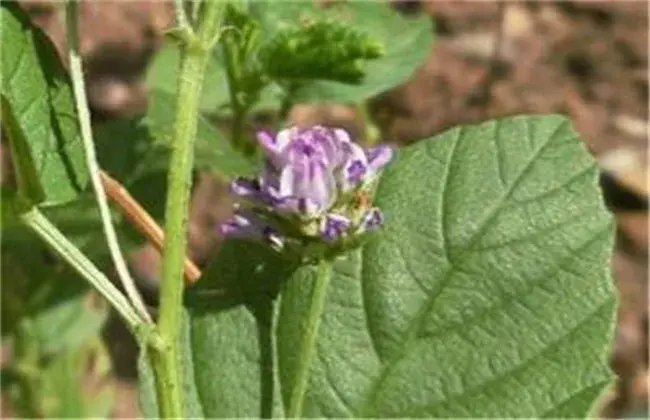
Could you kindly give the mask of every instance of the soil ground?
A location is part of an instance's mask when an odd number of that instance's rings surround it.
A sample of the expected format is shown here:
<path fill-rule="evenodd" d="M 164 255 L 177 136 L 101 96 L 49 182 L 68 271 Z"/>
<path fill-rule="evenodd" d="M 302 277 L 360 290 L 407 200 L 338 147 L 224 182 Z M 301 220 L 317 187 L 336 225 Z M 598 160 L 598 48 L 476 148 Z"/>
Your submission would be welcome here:
<path fill-rule="evenodd" d="M 384 139 L 404 144 L 439 133 L 457 124 L 476 122 L 489 118 L 526 113 L 560 113 L 569 115 L 578 131 L 604 168 L 603 184 L 608 202 L 618 219 L 618 241 L 611 267 L 622 298 L 611 364 L 621 379 L 601 409 L 603 417 L 619 417 L 647 411 L 648 361 L 648 212 L 647 160 L 648 112 L 648 6 L 644 1 L 592 2 L 523 2 L 407 1 L 397 5 L 405 13 L 428 13 L 435 18 L 437 42 L 429 57 L 408 82 L 372 100 L 370 108 Z M 84 8 L 82 29 L 89 84 L 89 97 L 96 117 L 104 119 L 136 115 L 146 107 L 146 87 L 141 79 L 148 60 L 160 45 L 162 31 L 174 21 L 169 4 L 160 2 L 120 2 L 92 1 Z M 222 185 L 206 175 L 201 178 L 194 195 L 190 241 L 192 257 L 200 263 L 214 254 L 220 240 L 212 234 L 214 223 L 228 215 L 229 203 Z M 137 416 L 135 361 L 135 347 L 117 321 L 111 322 L 106 331 L 113 354 L 119 391 L 115 418 Z M 318 107 L 298 105 L 291 114 L 295 121 L 338 123 L 355 127 L 355 112 L 347 107 Z M 64 44 L 63 28 L 50 2 L 23 2 L 60 48 Z M 159 263 L 157 254 L 147 247 L 132 256 L 133 267 L 141 277 L 155 283 Z"/>

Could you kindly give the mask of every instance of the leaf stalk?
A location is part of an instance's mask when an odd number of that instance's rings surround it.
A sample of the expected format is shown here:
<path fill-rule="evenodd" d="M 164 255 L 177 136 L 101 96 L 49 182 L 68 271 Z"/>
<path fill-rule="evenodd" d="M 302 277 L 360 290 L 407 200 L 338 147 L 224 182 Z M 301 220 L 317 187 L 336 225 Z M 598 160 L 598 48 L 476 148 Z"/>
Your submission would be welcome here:
<path fill-rule="evenodd" d="M 327 292 L 327 288 L 330 281 L 332 269 L 330 260 L 323 259 L 318 264 L 311 297 L 302 340 L 301 341 L 300 357 L 296 371 L 296 375 L 293 388 L 290 395 L 289 407 L 287 413 L 287 418 L 299 418 L 303 417 L 303 407 L 309 380 L 309 375 L 319 329 L 325 304 Z"/>

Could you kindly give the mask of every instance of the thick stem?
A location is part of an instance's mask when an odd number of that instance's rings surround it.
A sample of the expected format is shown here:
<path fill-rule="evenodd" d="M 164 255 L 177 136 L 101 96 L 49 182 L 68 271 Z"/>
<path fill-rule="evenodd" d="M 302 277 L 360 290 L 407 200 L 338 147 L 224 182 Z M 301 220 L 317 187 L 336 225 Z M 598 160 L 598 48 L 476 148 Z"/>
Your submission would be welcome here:
<path fill-rule="evenodd" d="M 78 6 L 76 0 L 70 0 L 66 5 L 66 24 L 68 36 L 70 68 L 72 83 L 87 165 L 98 206 L 105 235 L 112 259 L 121 282 L 131 303 L 144 321 L 152 324 L 153 322 L 140 295 L 133 279 L 130 274 L 125 260 L 120 248 L 112 221 L 104 188 L 100 179 L 100 171 L 94 147 L 89 110 L 86 97 L 81 59 L 79 51 L 78 16 Z"/>
<path fill-rule="evenodd" d="M 206 1 L 202 7 L 197 32 L 181 45 L 181 60 L 178 78 L 178 89 L 172 139 L 172 150 L 168 180 L 168 190 L 165 214 L 165 233 L 163 271 L 161 290 L 158 331 L 165 345 L 161 348 L 152 350 L 152 364 L 155 375 L 159 408 L 161 417 L 170 418 L 184 418 L 182 389 L 180 383 L 178 338 L 180 334 L 183 289 L 184 283 L 182 277 L 186 244 L 186 234 L 194 143 L 196 134 L 200 97 L 206 65 L 220 29 L 222 11 L 225 5 L 223 1 Z"/>
<path fill-rule="evenodd" d="M 297 369 L 287 414 L 287 418 L 298 418 L 302 417 L 303 404 L 309 380 L 309 374 L 319 328 L 326 299 L 327 289 L 331 276 L 331 262 L 327 260 L 321 260 L 317 268 L 316 277 L 309 305 L 310 305 L 306 321 L 306 327 L 302 338 Z"/>

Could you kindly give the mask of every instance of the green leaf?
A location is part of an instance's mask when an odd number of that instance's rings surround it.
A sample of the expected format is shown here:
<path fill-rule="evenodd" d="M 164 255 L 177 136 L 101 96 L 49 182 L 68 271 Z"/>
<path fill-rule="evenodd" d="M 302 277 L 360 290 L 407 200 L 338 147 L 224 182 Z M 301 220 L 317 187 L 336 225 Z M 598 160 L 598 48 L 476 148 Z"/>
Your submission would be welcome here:
<path fill-rule="evenodd" d="M 512 118 L 453 130 L 407 149 L 383 178 L 377 193 L 378 205 L 386 211 L 387 225 L 373 242 L 336 265 L 316 351 L 306 409 L 308 416 L 403 417 L 545 417 L 557 412 L 569 417 L 585 416 L 598 393 L 612 380 L 607 364 L 607 352 L 612 332 L 615 301 L 609 270 L 613 231 L 611 217 L 602 204 L 595 163 L 565 119 L 552 116 Z M 287 327 L 278 338 L 278 363 L 295 356 L 297 337 Z M 279 325 L 296 316 L 299 308 L 282 306 Z M 296 289 L 303 277 L 291 279 Z"/>
<path fill-rule="evenodd" d="M 107 380 L 110 374 L 110 357 L 100 338 L 96 336 L 91 340 L 86 342 L 84 346 L 73 351 L 59 354 L 43 366 L 41 374 L 42 397 L 45 418 L 85 418 L 108 417 L 113 405 L 115 393 L 113 384 Z M 95 386 L 89 389 L 88 381 L 91 376 Z"/>
<path fill-rule="evenodd" d="M 457 128 L 404 149 L 379 182 L 376 199 L 386 216 L 386 226 L 363 247 L 335 263 L 314 355 L 304 409 L 305 417 L 584 417 L 612 378 L 607 362 L 616 304 L 609 268 L 613 234 L 612 217 L 605 209 L 597 181 L 597 166 L 565 118 L 555 116 L 529 117 L 523 116 Z M 222 253 L 202 282 L 204 288 L 218 290 L 215 275 L 227 284 L 247 283 L 236 300 L 225 306 L 215 291 L 213 299 L 188 300 L 190 335 L 197 391 L 206 417 L 253 416 L 284 413 L 280 402 L 286 399 L 302 337 L 298 323 L 309 301 L 313 276 L 310 266 L 290 271 L 289 264 L 271 260 L 254 247 L 236 249 L 231 243 L 231 251 Z M 272 310 L 273 286 L 262 300 L 251 288 L 272 286 L 288 278 L 276 309 Z M 273 397 L 273 403 L 260 396 L 262 388 Z"/>
<path fill-rule="evenodd" d="M 20 142 L 24 137 L 29 147 L 13 148 L 22 155 L 29 153 L 30 157 L 20 156 L 15 162 L 31 161 L 37 177 L 45 194 L 43 205 L 61 204 L 73 200 L 86 185 L 88 178 L 70 81 L 50 40 L 42 31 L 31 24 L 26 14 L 13 2 L 1 2 L 1 24 L 3 33 L 1 42 L 2 56 L 2 94 L 7 100 L 16 123 L 9 131 L 11 141 Z M 19 129 L 23 136 L 14 135 Z"/>
<path fill-rule="evenodd" d="M 224 246 L 219 257 L 207 268 L 198 284 L 187 292 L 187 313 L 184 317 L 181 364 L 187 368 L 182 369 L 184 389 L 188 398 L 187 413 L 202 413 L 205 418 L 238 417 L 256 418 L 282 415 L 282 408 L 278 398 L 278 384 L 271 373 L 274 369 L 272 347 L 272 299 L 277 293 L 280 280 L 284 279 L 295 267 L 295 262 L 282 260 L 278 255 L 259 245 L 229 240 Z M 157 411 L 153 375 L 146 360 L 140 360 L 139 366 L 142 411 L 149 416 L 154 416 Z"/>
<path fill-rule="evenodd" d="M 380 58 L 369 61 L 364 65 L 365 77 L 360 85 L 339 83 L 328 81 L 316 81 L 300 86 L 294 95 L 295 101 L 360 102 L 405 82 L 430 54 L 433 43 L 433 29 L 429 16 L 423 15 L 414 18 L 401 16 L 386 2 L 349 1 L 341 4 L 334 4 L 324 10 L 309 2 L 277 2 L 260 0 L 250 3 L 249 8 L 251 14 L 260 20 L 263 34 L 266 39 L 270 39 L 286 25 L 306 20 L 317 20 L 327 17 L 340 22 L 346 22 L 359 30 L 368 34 L 371 39 L 376 40 L 384 46 L 385 54 Z"/>
<path fill-rule="evenodd" d="M 99 334 L 107 318 L 108 312 L 106 307 L 93 309 L 89 307 L 87 296 L 82 296 L 75 299 L 57 301 L 46 311 L 42 311 L 34 317 L 34 323 L 41 345 L 42 351 L 47 354 L 74 350 L 87 342 L 90 338 Z"/>
<path fill-rule="evenodd" d="M 45 199 L 45 194 L 41 186 L 33 160 L 29 148 L 28 142 L 14 114 L 8 99 L 2 94 L 2 120 L 4 124 L 3 128 L 9 148 L 17 191 L 7 190 L 5 196 L 9 201 L 9 205 L 3 205 L 3 213 L 6 211 L 15 216 L 23 212 L 27 211 L 33 206 Z"/>

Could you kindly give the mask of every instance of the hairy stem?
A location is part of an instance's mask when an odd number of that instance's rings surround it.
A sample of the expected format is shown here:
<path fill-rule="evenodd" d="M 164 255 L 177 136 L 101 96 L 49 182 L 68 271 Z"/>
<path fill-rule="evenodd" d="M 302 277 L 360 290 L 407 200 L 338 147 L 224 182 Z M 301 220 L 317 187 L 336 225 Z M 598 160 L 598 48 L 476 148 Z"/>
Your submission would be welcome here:
<path fill-rule="evenodd" d="M 69 264 L 93 286 L 115 309 L 132 331 L 137 331 L 143 322 L 125 297 L 95 265 L 60 232 L 35 206 L 33 209 L 21 216 L 22 221 L 53 249 L 59 256 Z"/>
<path fill-rule="evenodd" d="M 78 5 L 76 0 L 70 0 L 66 5 L 66 25 L 68 37 L 70 68 L 75 100 L 87 164 L 100 213 L 103 228 L 112 259 L 121 282 L 131 303 L 142 320 L 148 323 L 153 323 L 144 303 L 130 274 L 120 248 L 108 205 L 105 191 L 100 178 L 100 171 L 96 156 L 92 134 L 90 115 L 86 98 L 82 65 L 79 49 L 78 18 Z"/>
<path fill-rule="evenodd" d="M 194 142 L 196 136 L 200 97 L 206 66 L 220 30 L 222 13 L 225 3 L 221 1 L 206 1 L 202 6 L 196 33 L 189 36 L 180 44 L 181 56 L 175 118 L 172 135 L 172 150 L 168 180 L 168 189 L 165 213 L 165 231 L 164 252 L 158 332 L 165 345 L 159 349 L 154 349 L 151 358 L 155 376 L 160 416 L 167 418 L 184 418 L 182 389 L 180 383 L 178 338 L 180 334 L 183 289 L 184 283 L 182 278 L 186 244 L 186 235 Z"/>
<path fill-rule="evenodd" d="M 188 20 L 183 0 L 174 0 L 174 6 L 176 21 L 176 25 L 184 29 L 191 29 L 191 26 Z"/>
<path fill-rule="evenodd" d="M 327 260 L 321 260 L 317 268 L 316 277 L 309 305 L 310 305 L 306 321 L 306 327 L 302 338 L 297 369 L 287 414 L 287 418 L 298 418 L 302 417 L 303 404 L 309 380 L 309 374 L 317 337 L 325 304 L 327 288 L 331 277 L 331 263 Z"/>

